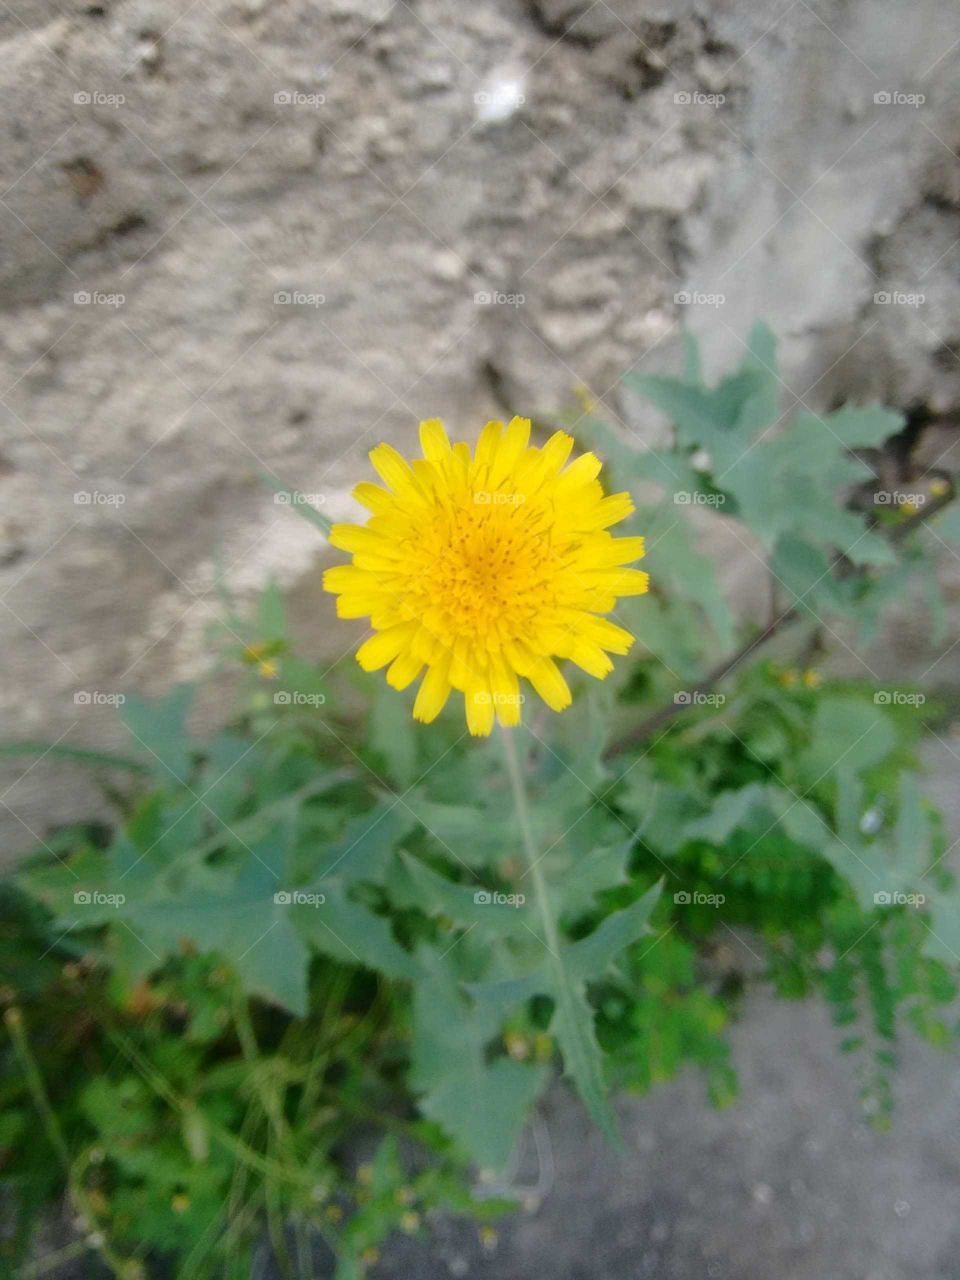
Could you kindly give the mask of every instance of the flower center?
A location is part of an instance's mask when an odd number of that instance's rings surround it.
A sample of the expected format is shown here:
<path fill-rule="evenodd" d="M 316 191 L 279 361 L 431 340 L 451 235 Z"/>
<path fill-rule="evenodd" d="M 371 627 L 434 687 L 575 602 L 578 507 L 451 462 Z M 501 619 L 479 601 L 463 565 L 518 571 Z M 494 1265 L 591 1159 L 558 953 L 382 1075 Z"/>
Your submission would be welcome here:
<path fill-rule="evenodd" d="M 465 638 L 499 643 L 519 635 L 539 610 L 553 603 L 555 592 L 554 578 L 559 562 L 543 526 L 542 514 L 524 505 L 521 495 L 482 495 L 468 508 L 440 512 L 416 549 L 409 583 L 410 603 L 438 638 Z"/>

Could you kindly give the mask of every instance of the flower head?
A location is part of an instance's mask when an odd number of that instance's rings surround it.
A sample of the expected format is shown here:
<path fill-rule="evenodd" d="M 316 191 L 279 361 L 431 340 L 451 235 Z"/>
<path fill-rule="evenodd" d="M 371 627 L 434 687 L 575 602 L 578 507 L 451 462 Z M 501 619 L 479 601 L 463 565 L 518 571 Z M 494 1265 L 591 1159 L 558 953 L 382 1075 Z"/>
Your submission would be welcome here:
<path fill-rule="evenodd" d="M 644 556 L 642 537 L 613 537 L 607 530 L 633 511 L 628 493 L 605 496 L 598 478 L 601 462 L 589 452 L 567 465 L 574 439 L 558 431 L 541 447 L 529 446 L 530 421 L 515 417 L 508 425 L 490 421 L 482 431 L 473 458 L 466 442 L 451 445 L 439 419 L 419 425 L 423 458 L 409 463 L 387 443 L 372 449 L 370 459 L 386 487 L 361 482 L 353 494 L 372 514 L 365 526 L 338 524 L 331 529 L 330 544 L 353 555 L 353 563 L 328 569 L 323 585 L 338 596 L 337 615 L 348 618 L 369 617 L 374 634 L 359 647 L 357 660 L 366 671 L 387 667 L 387 683 L 402 690 L 423 674 L 414 706 L 414 718 L 429 723 L 440 713 L 452 689 L 463 694 L 470 733 L 489 735 L 496 717 L 504 726 L 518 723 L 524 698 L 518 677 L 525 679 L 551 708 L 562 712 L 572 697 L 555 659 L 568 659 L 593 676 L 603 678 L 613 669 L 609 654 L 626 654 L 635 637 L 602 615 L 613 611 L 618 597 L 646 592 L 648 575 L 624 566 Z"/>

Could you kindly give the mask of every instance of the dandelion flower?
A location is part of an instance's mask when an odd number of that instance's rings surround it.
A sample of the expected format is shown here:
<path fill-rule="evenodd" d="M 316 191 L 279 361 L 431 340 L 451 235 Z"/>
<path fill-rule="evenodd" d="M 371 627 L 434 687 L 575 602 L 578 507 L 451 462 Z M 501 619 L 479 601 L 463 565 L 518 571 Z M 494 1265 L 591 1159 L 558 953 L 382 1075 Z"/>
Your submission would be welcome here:
<path fill-rule="evenodd" d="M 337 613 L 344 618 L 368 617 L 374 634 L 360 646 L 356 658 L 365 671 L 387 668 L 386 679 L 396 689 L 405 689 L 422 675 L 412 714 L 423 723 L 436 719 L 453 689 L 464 695 L 467 724 L 472 735 L 489 735 L 496 719 L 503 725 L 518 724 L 523 700 L 521 677 L 556 712 L 571 703 L 571 693 L 556 659 L 568 659 L 593 677 L 604 678 L 613 668 L 609 654 L 625 655 L 635 637 L 603 615 L 614 610 L 618 597 L 645 593 L 648 575 L 626 566 L 644 556 L 642 537 L 613 537 L 608 530 L 634 511 L 628 493 L 605 496 L 598 478 L 601 462 L 589 452 L 567 465 L 574 441 L 558 431 L 541 447 L 529 446 L 530 421 L 514 417 L 508 425 L 490 421 L 482 431 L 473 457 L 466 443 L 451 444 L 439 419 L 419 425 L 423 458 L 409 463 L 387 443 L 370 451 L 371 462 L 386 486 L 359 483 L 353 495 L 372 514 L 365 525 L 335 524 L 330 543 L 353 556 L 352 562 L 326 572 L 324 587 L 338 596 Z"/>

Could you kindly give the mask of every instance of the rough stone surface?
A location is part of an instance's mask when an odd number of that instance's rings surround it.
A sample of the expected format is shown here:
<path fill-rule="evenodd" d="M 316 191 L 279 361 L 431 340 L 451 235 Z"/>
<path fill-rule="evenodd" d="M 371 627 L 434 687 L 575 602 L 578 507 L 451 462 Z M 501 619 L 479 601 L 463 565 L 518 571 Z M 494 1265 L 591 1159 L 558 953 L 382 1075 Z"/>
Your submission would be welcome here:
<path fill-rule="evenodd" d="M 781 0 L 524 0 L 334 0 L 324 5 L 238 0 L 27 0 L 0 8 L 0 101 L 8 125 L 0 155 L 0 272 L 5 320 L 0 337 L 0 628 L 2 736 L 103 744 L 121 741 L 110 706 L 74 704 L 77 691 L 157 690 L 204 669 L 204 628 L 216 617 L 215 552 L 234 586 L 251 591 L 271 573 L 313 601 L 304 642 L 335 660 L 342 648 L 316 586 L 316 538 L 258 484 L 263 469 L 319 495 L 331 513 L 348 510 L 348 492 L 379 437 L 408 444 L 417 418 L 438 412 L 463 429 L 506 407 L 550 414 L 584 382 L 626 428 L 646 434 L 658 425 L 616 387 L 625 368 L 668 366 L 684 319 L 705 336 L 714 368 L 735 356 L 749 321 L 765 314 L 784 336 L 785 404 L 879 395 L 903 407 L 949 412 L 960 404 L 958 106 L 948 91 L 957 68 L 960 15 L 936 0 L 785 3 Z M 0 833 L 5 851 L 32 845 L 52 823 L 91 808 L 86 775 L 44 764 L 1 771 Z M 873 101 L 876 93 L 925 95 L 921 106 Z M 873 302 L 880 292 L 925 296 L 921 304 Z M 721 307 L 695 300 L 721 292 Z"/>

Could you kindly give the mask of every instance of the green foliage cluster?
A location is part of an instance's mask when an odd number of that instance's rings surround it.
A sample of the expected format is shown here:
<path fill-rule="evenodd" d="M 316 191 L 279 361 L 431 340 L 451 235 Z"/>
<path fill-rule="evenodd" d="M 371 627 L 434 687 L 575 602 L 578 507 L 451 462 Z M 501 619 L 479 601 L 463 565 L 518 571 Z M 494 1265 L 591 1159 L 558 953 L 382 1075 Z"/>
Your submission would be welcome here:
<path fill-rule="evenodd" d="M 220 656 L 241 678 L 240 710 L 229 729 L 199 737 L 190 731 L 193 688 L 123 704 L 132 756 L 104 758 L 121 818 L 116 827 L 61 830 L 2 889 L 0 913 L 8 1043 L 0 1059 L 0 1170 L 18 1208 L 15 1228 L 2 1245 L 11 1266 L 24 1260 L 39 1211 L 65 1189 L 84 1230 L 73 1250 L 93 1249 L 115 1276 L 244 1277 L 264 1231 L 287 1274 L 310 1275 L 318 1237 L 336 1260 L 338 1280 L 361 1276 L 390 1232 L 424 1233 L 439 1209 L 492 1219 L 508 1205 L 510 1163 L 529 1113 L 557 1070 L 566 1074 L 599 1124 L 617 1141 L 609 1088 L 646 1089 L 694 1063 L 718 1106 L 737 1093 L 726 1032 L 744 990 L 764 982 L 785 998 L 820 995 L 858 1061 L 865 1102 L 881 1124 L 890 1112 L 894 1046 L 902 1026 L 945 1046 L 955 1033 L 956 892 L 943 867 L 944 834 L 919 789 L 914 752 L 924 724 L 917 699 L 880 699 L 866 682 L 822 679 L 808 668 L 820 627 L 841 617 L 866 637 L 909 577 L 936 581 L 924 530 L 892 543 L 878 523 L 844 506 L 844 492 L 871 472 L 851 450 L 877 446 L 902 426 L 887 409 L 847 409 L 780 422 L 773 338 L 758 326 L 740 370 L 711 388 L 690 345 L 684 378 L 634 378 L 635 389 L 664 411 L 675 429 L 669 449 L 640 449 L 595 417 L 576 428 L 609 462 L 614 485 L 642 493 L 636 527 L 647 535 L 654 594 L 630 605 L 645 654 L 604 685 L 583 686 L 565 715 L 535 714 L 505 742 L 468 740 L 451 714 L 427 730 L 411 721 L 408 700 L 359 673 L 337 683 L 294 654 L 279 591 L 267 589 L 252 620 L 227 601 Z M 686 516 L 703 504 L 764 547 L 775 589 L 771 625 L 748 642 L 717 685 L 697 683 L 738 640 L 732 613 Z M 784 625 L 804 659 L 771 660 L 757 646 Z M 474 1193 L 476 1169 L 503 1190 L 502 1198 Z"/>

